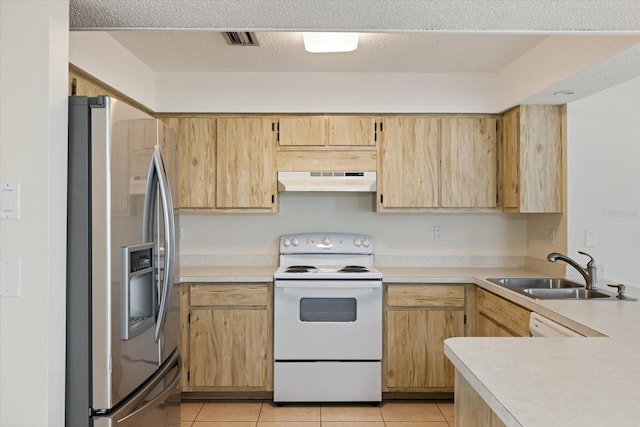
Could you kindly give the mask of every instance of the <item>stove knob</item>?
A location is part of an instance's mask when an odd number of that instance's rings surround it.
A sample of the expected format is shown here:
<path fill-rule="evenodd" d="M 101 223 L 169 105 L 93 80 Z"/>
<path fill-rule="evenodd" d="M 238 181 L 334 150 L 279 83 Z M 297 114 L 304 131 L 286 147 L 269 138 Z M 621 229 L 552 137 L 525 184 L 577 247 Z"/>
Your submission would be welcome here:
<path fill-rule="evenodd" d="M 354 240 L 355 241 L 353 242 L 356 247 L 358 247 L 362 245 L 360 244 L 364 244 L 363 243 L 359 237 L 358 237 Z"/>
<path fill-rule="evenodd" d="M 323 245 L 327 246 L 330 245 L 330 239 L 327 237 L 323 238 L 323 242 L 322 240 Z"/>
<path fill-rule="evenodd" d="M 283 242 L 283 244 L 285 247 L 289 247 L 291 244 L 291 240 L 290 242 L 289 238 L 285 238 Z"/>
<path fill-rule="evenodd" d="M 362 245 L 367 248 L 370 246 L 370 242 L 369 240 L 365 238 L 362 242 Z"/>
<path fill-rule="evenodd" d="M 294 237 L 291 243 L 294 245 L 292 246 L 297 246 L 301 243 L 300 242 L 297 238 Z"/>

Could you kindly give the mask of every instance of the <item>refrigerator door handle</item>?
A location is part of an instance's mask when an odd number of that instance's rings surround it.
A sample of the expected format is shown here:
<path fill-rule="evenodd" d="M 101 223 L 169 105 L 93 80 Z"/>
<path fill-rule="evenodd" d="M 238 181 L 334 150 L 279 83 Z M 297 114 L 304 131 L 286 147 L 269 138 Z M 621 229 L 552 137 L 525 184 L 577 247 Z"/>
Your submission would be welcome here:
<path fill-rule="evenodd" d="M 169 301 L 173 285 L 175 254 L 175 237 L 174 210 L 164 160 L 159 146 L 155 146 L 153 152 L 147 180 L 147 186 L 145 196 L 143 223 L 143 241 L 148 242 L 153 241 L 153 217 L 156 193 L 156 184 L 159 189 L 164 223 L 165 248 L 164 255 L 164 271 L 162 284 L 159 297 L 160 298 L 154 332 L 155 341 L 159 342 L 167 315 Z"/>

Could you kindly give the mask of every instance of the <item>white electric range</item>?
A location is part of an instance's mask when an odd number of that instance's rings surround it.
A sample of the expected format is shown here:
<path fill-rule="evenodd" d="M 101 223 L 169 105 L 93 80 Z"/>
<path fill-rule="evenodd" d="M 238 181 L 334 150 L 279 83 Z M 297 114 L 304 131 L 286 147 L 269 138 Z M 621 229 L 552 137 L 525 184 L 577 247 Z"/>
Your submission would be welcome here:
<path fill-rule="evenodd" d="M 373 240 L 372 236 L 338 233 L 305 233 L 282 236 L 280 240 L 280 265 L 274 276 L 274 402 L 335 402 L 340 401 L 381 402 L 382 310 L 382 275 L 373 265 Z"/>

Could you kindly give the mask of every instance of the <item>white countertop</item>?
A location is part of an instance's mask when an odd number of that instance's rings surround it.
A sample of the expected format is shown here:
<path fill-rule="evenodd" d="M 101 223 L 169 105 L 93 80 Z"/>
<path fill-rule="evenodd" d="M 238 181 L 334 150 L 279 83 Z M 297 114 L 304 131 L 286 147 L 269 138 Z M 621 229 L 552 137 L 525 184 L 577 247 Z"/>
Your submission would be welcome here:
<path fill-rule="evenodd" d="M 507 426 L 542 427 L 587 426 L 640 426 L 640 301 L 620 301 L 614 298 L 606 300 L 536 300 L 484 280 L 493 277 L 545 277 L 541 273 L 523 268 L 442 268 L 420 267 L 377 267 L 383 274 L 383 281 L 388 284 L 409 283 L 473 283 L 588 336 L 588 338 L 453 338 L 445 341 L 445 353 L 464 377 L 484 399 Z M 181 282 L 271 282 L 277 266 L 260 266 L 256 267 L 181 267 Z M 640 289 L 628 288 L 629 296 L 640 300 Z M 603 282 L 599 284 L 602 291 L 615 295 Z"/>

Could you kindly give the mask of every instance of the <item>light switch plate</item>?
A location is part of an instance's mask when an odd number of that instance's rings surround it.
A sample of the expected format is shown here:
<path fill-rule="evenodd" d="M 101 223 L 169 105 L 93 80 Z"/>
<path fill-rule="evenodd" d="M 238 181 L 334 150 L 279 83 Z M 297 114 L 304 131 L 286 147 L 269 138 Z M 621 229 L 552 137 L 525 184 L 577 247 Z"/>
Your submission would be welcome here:
<path fill-rule="evenodd" d="M 0 185 L 0 219 L 20 219 L 20 183 L 1 182 Z"/>
<path fill-rule="evenodd" d="M 17 297 L 21 296 L 21 257 L 0 257 L 0 297 Z"/>
<path fill-rule="evenodd" d="M 585 232 L 585 246 L 588 248 L 593 248 L 597 246 L 597 230 L 593 229 L 586 229 Z"/>

